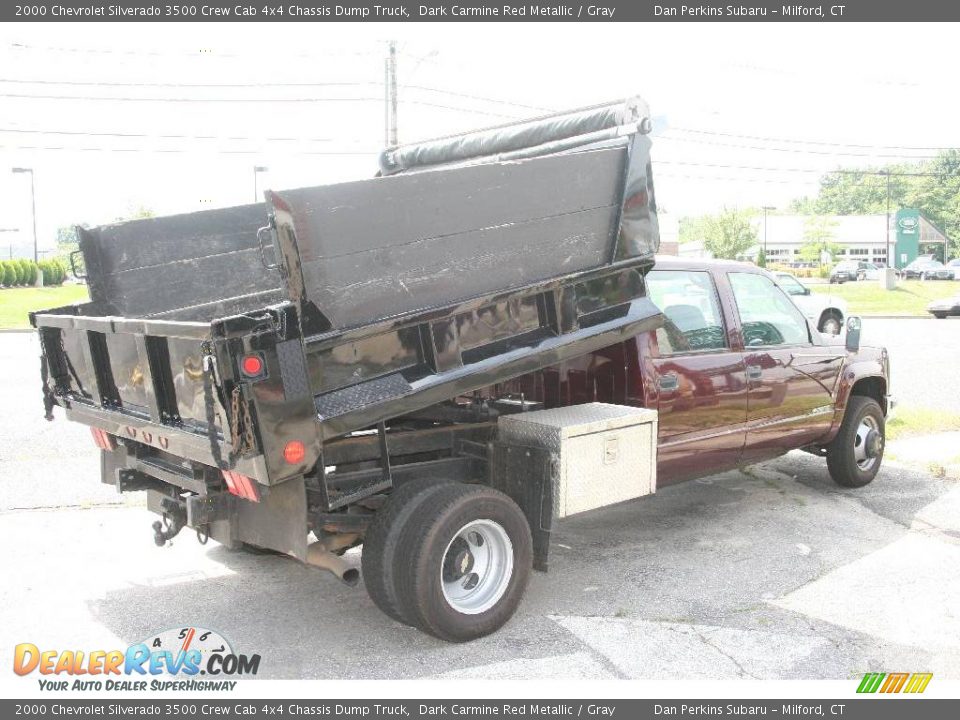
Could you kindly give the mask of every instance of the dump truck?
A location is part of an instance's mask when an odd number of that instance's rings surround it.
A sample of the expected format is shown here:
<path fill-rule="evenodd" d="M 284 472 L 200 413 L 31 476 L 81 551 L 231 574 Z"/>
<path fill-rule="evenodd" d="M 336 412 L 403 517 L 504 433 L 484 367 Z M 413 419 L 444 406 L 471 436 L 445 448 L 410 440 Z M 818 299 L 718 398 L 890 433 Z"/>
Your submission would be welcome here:
<path fill-rule="evenodd" d="M 41 341 L 43 397 L 48 420 L 59 406 L 69 420 L 88 425 L 102 457 L 102 480 L 121 492 L 146 491 L 155 543 L 162 546 L 188 527 L 204 543 L 210 538 L 231 548 L 261 548 L 289 555 L 357 584 L 360 571 L 343 553 L 362 544 L 362 574 L 371 599 L 388 615 L 446 640 L 465 641 L 492 632 L 512 617 L 533 568 L 546 570 L 554 519 L 651 493 L 656 487 L 656 411 L 601 401 L 551 407 L 509 384 L 515 378 L 615 345 L 661 323 L 661 314 L 646 295 L 644 277 L 653 264 L 659 237 L 650 159 L 650 115 L 643 100 L 632 99 L 385 150 L 371 179 L 290 190 L 267 190 L 264 203 L 78 229 L 79 249 L 70 262 L 88 284 L 90 301 L 30 314 Z"/>

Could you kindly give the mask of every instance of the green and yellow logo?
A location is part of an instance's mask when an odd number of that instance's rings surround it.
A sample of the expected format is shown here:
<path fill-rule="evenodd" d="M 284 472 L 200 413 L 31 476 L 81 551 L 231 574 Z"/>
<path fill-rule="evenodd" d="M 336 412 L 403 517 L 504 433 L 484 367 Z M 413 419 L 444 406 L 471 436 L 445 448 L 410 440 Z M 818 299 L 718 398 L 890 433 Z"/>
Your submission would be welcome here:
<path fill-rule="evenodd" d="M 863 678 L 856 692 L 861 693 L 923 693 L 933 676 L 933 673 L 867 673 Z"/>

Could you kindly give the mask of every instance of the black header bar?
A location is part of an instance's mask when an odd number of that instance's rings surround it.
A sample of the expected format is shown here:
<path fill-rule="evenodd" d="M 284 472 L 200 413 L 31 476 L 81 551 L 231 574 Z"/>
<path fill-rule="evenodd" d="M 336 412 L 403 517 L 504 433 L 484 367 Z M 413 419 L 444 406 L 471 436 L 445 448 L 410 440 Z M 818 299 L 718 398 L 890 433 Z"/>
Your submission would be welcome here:
<path fill-rule="evenodd" d="M 421 22 L 425 21 L 468 22 L 629 22 L 633 21 L 654 22 L 912 22 L 925 21 L 946 22 L 960 19 L 960 3 L 937 0 L 838 0 L 792 4 L 769 2 L 673 2 L 669 0 L 602 0 L 595 4 L 569 3 L 538 3 L 485 0 L 427 0 L 423 2 L 359 0 L 347 0 L 335 3 L 321 0 L 292 0 L 208 1 L 150 2 L 146 0 L 25 0 L 0 6 L 0 22 L 116 22 L 129 21 L 194 22 Z"/>

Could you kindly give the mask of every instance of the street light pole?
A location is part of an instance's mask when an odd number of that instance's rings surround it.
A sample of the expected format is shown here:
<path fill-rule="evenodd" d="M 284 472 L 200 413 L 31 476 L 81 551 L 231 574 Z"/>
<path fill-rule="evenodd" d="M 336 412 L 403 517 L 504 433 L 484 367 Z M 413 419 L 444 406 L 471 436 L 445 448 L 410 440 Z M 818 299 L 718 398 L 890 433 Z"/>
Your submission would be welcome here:
<path fill-rule="evenodd" d="M 32 221 L 33 235 L 34 263 L 38 262 L 36 221 L 35 200 L 34 172 L 32 168 L 13 167 L 11 171 L 15 174 L 30 173 L 31 195 L 31 205 Z"/>
<path fill-rule="evenodd" d="M 261 172 L 265 172 L 269 171 L 269 168 L 265 166 L 254 166 L 253 169 L 254 200 L 255 202 L 259 201 L 258 187 L 257 182 L 257 175 Z"/>

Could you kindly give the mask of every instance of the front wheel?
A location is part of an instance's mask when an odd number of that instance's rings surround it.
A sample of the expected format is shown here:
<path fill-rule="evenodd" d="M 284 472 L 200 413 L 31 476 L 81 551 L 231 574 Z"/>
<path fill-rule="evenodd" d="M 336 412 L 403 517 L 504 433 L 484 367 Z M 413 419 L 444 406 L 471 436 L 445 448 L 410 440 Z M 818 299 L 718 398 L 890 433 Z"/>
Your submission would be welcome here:
<path fill-rule="evenodd" d="M 879 471 L 884 451 L 885 441 L 885 419 L 882 409 L 875 399 L 863 396 L 851 396 L 848 401 L 846 410 L 840 430 L 827 449 L 827 465 L 831 476 L 836 483 L 844 487 L 856 488 L 865 486 L 871 482 Z"/>
<path fill-rule="evenodd" d="M 406 560 L 396 571 L 397 593 L 403 615 L 421 630 L 447 641 L 460 642 L 474 639 L 494 632 L 510 619 L 519 605 L 527 585 L 532 565 L 532 540 L 526 517 L 517 505 L 503 493 L 482 485 L 451 484 L 434 491 L 429 502 L 414 510 L 399 540 L 398 555 Z"/>
<path fill-rule="evenodd" d="M 933 313 L 934 317 L 937 319 L 946 319 L 947 315 L 946 313 Z"/>

